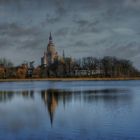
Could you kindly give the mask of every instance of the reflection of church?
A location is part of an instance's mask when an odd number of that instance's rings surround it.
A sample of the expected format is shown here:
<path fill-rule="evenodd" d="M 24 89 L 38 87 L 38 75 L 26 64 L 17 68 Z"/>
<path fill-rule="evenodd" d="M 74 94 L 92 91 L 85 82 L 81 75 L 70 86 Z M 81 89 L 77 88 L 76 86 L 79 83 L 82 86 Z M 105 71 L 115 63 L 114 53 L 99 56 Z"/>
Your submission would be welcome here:
<path fill-rule="evenodd" d="M 48 90 L 46 91 L 42 91 L 41 94 L 43 100 L 48 109 L 48 111 L 50 119 L 50 120 L 52 126 L 53 122 L 54 113 L 58 104 L 58 99 L 57 95 L 53 93 L 53 90 Z"/>

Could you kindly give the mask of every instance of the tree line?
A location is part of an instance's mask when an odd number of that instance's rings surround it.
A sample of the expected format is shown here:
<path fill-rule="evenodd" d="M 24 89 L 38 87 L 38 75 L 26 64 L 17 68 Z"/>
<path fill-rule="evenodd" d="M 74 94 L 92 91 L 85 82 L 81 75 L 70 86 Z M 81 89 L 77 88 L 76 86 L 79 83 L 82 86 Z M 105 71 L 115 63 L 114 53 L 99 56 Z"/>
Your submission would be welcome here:
<path fill-rule="evenodd" d="M 103 77 L 132 77 L 139 76 L 139 71 L 134 67 L 132 62 L 129 60 L 123 59 L 119 59 L 115 57 L 107 56 L 103 57 L 105 58 L 100 58 L 98 59 L 94 57 L 84 57 L 81 59 L 77 59 L 75 62 L 75 64 L 79 70 L 90 70 L 88 71 L 94 70 L 95 72 L 96 73 L 96 71 L 99 71 L 98 76 Z M 97 76 L 96 74 L 94 75 Z"/>
<path fill-rule="evenodd" d="M 55 61 L 54 63 L 48 66 L 44 66 L 40 65 L 36 67 L 34 67 L 32 62 L 28 64 L 29 63 L 24 63 L 18 66 L 14 66 L 14 65 L 11 61 L 4 58 L 0 58 L 0 78 L 2 79 L 15 78 L 21 79 L 30 78 L 37 78 L 56 77 L 102 77 L 108 77 L 112 78 L 119 77 L 138 77 L 140 76 L 140 72 L 134 67 L 132 62 L 129 60 L 115 58 L 117 57 L 106 56 L 102 58 L 96 58 L 91 56 L 89 57 L 84 57 L 80 59 L 65 58 L 60 60 Z"/>

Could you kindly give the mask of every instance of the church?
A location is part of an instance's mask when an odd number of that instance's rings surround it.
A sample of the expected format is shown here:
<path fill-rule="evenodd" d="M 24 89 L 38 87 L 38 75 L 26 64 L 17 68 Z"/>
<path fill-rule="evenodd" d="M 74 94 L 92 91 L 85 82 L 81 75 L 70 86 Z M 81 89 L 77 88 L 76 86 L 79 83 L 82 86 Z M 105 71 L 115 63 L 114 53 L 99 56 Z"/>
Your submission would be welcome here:
<path fill-rule="evenodd" d="M 51 33 L 50 34 L 49 39 L 49 43 L 48 43 L 46 51 L 45 50 L 44 55 L 41 59 L 41 65 L 45 67 L 49 66 L 55 62 L 57 59 L 58 61 L 58 54 L 55 48 L 55 45 L 54 45 Z"/>
<path fill-rule="evenodd" d="M 42 75 L 41 77 L 59 77 L 59 76 L 61 77 L 70 75 L 71 71 L 72 73 L 73 62 L 71 58 L 72 57 L 65 57 L 64 49 L 62 52 L 62 56 L 58 54 L 58 51 L 57 53 L 53 40 L 52 35 L 50 32 L 49 40 L 46 50 L 45 49 L 43 57 L 41 57 L 41 61 Z"/>

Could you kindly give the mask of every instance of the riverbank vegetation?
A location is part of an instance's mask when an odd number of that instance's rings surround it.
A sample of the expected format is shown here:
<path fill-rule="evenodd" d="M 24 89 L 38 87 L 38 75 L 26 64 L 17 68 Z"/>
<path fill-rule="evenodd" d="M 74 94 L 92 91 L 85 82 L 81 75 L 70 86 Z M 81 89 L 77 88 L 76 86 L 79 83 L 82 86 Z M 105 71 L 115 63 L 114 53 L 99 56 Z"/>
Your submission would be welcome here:
<path fill-rule="evenodd" d="M 107 56 L 102 58 L 88 57 L 84 57 L 80 59 L 64 58 L 64 60 L 63 61 L 59 61 L 57 60 L 52 64 L 48 66 L 46 66 L 40 65 L 35 67 L 32 62 L 28 63 L 24 63 L 19 66 L 14 66 L 14 64 L 10 61 L 4 58 L 0 60 L 0 79 L 29 79 L 33 78 L 37 79 L 48 78 L 87 78 L 102 79 L 114 78 L 119 79 L 125 79 L 129 78 L 131 79 L 132 77 L 139 78 L 140 76 L 140 72 L 134 67 L 132 62 L 128 60 L 123 59 L 119 59 L 115 57 L 113 57 Z"/>

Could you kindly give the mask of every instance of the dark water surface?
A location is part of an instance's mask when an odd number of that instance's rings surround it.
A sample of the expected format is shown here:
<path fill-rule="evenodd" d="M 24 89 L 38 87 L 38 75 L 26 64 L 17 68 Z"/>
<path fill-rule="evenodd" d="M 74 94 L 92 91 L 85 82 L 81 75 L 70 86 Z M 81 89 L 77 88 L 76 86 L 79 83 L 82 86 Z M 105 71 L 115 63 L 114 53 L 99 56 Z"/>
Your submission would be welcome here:
<path fill-rule="evenodd" d="M 65 140 L 109 140 L 140 140 L 140 81 L 84 81 L 62 82 L 44 82 L 12 82 L 0 83 L 0 140 L 13 140 L 17 139 L 22 140 L 24 139 L 29 140 Z"/>

